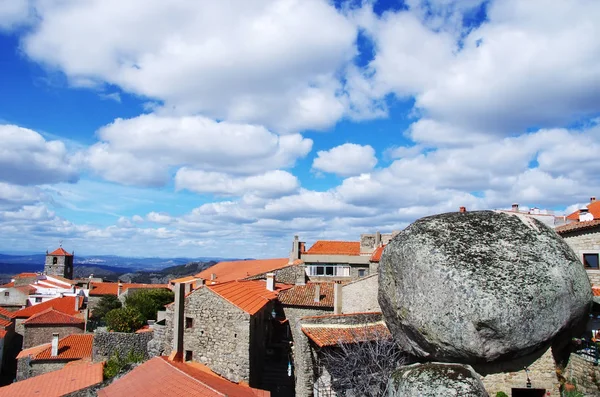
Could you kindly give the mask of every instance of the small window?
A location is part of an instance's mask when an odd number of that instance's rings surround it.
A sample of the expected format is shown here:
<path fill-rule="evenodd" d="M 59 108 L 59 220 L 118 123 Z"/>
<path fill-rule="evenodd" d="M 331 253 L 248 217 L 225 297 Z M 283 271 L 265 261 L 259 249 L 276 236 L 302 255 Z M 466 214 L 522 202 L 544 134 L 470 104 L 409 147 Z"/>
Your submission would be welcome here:
<path fill-rule="evenodd" d="M 328 276 L 333 276 L 334 274 L 334 267 L 332 266 L 329 266 L 325 267 L 325 272 L 326 270 L 325 274 Z"/>
<path fill-rule="evenodd" d="M 359 269 L 358 272 L 358 276 L 360 277 L 364 277 L 366 274 L 366 270 L 364 269 Z"/>
<path fill-rule="evenodd" d="M 193 327 L 193 318 L 189 317 L 186 317 L 185 320 L 185 328 L 188 329 Z"/>
<path fill-rule="evenodd" d="M 42 298 L 40 297 L 36 297 L 35 300 L 36 303 L 38 303 L 42 302 Z"/>
<path fill-rule="evenodd" d="M 324 275 L 324 267 L 322 266 L 317 266 L 316 269 L 316 275 Z"/>
<path fill-rule="evenodd" d="M 4 294 L 5 297 L 9 297 L 10 296 L 10 292 L 9 291 L 5 291 Z"/>
<path fill-rule="evenodd" d="M 190 350 L 186 350 L 185 353 L 185 361 L 192 361 L 193 357 L 193 352 Z"/>
<path fill-rule="evenodd" d="M 53 257 L 52 264 L 57 264 L 58 259 L 56 258 L 58 257 Z"/>
<path fill-rule="evenodd" d="M 584 266 L 587 268 L 591 268 L 598 269 L 599 267 L 599 254 L 595 253 L 597 254 L 583 254 L 583 258 Z"/>

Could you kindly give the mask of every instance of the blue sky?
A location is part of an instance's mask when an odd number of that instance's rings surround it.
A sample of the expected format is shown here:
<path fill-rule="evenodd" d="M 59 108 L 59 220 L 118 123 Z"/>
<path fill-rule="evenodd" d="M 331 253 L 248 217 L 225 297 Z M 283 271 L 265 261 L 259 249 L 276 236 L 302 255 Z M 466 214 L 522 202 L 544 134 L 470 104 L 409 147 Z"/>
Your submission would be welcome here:
<path fill-rule="evenodd" d="M 291 0 L 208 2 L 120 0 L 66 1 L 15 0 L 0 2 L 0 230 L 0 251 L 43 251 L 63 241 L 66 248 L 87 255 L 269 257 L 286 256 L 295 233 L 309 243 L 321 238 L 358 240 L 360 233 L 402 229 L 419 217 L 457 209 L 463 205 L 471 209 L 508 208 L 513 202 L 565 214 L 599 193 L 600 94 L 600 4 L 593 0 L 555 1 L 550 8 L 545 1 L 420 0 L 392 1 L 359 1 Z"/>

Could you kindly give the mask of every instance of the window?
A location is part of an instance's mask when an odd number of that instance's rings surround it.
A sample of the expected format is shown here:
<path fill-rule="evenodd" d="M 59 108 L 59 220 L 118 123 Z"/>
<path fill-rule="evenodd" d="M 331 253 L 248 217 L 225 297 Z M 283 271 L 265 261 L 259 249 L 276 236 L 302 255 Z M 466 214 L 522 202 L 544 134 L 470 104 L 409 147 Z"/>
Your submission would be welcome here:
<path fill-rule="evenodd" d="M 57 257 L 53 257 L 52 264 L 54 264 L 52 265 L 57 264 Z"/>
<path fill-rule="evenodd" d="M 185 353 L 185 361 L 192 361 L 193 357 L 193 352 L 190 350 L 186 350 Z"/>
<path fill-rule="evenodd" d="M 597 254 L 583 254 L 583 258 L 584 266 L 587 268 L 599 269 L 599 254 L 595 253 Z"/>
<path fill-rule="evenodd" d="M 36 297 L 35 300 L 36 303 L 38 303 L 42 302 L 42 298 L 40 297 Z"/>
<path fill-rule="evenodd" d="M 186 317 L 185 320 L 185 328 L 188 329 L 193 327 L 193 318 L 189 317 Z"/>
<path fill-rule="evenodd" d="M 5 297 L 9 297 L 10 295 L 9 291 L 5 291 L 4 294 Z"/>
<path fill-rule="evenodd" d="M 358 276 L 360 277 L 364 277 L 366 274 L 366 270 L 364 269 L 359 269 L 358 272 Z"/>
<path fill-rule="evenodd" d="M 323 265 L 307 265 L 306 270 L 307 275 L 312 276 L 317 276 L 340 277 L 350 277 L 350 267 L 347 265 L 325 264 Z"/>

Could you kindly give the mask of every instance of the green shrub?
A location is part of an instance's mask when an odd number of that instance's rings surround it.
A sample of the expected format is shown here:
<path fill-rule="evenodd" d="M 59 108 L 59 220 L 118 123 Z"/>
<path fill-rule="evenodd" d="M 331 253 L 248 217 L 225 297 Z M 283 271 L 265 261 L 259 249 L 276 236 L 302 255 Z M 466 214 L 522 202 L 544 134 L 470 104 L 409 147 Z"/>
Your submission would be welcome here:
<path fill-rule="evenodd" d="M 496 397 L 509 397 L 505 392 L 501 391 L 500 391 L 496 393 Z"/>
<path fill-rule="evenodd" d="M 165 289 L 149 289 L 147 290 L 140 290 L 126 297 L 125 304 L 128 307 L 136 308 L 141 314 L 145 322 L 148 320 L 156 320 L 158 310 L 164 310 L 164 306 L 174 301 L 174 295 L 172 291 Z"/>
<path fill-rule="evenodd" d="M 145 321 L 141 313 L 135 307 L 123 307 L 125 308 L 113 309 L 106 314 L 105 319 L 108 329 L 115 332 L 134 332 L 139 329 L 144 325 Z"/>
<path fill-rule="evenodd" d="M 92 314 L 92 318 L 102 322 L 107 313 L 113 309 L 117 309 L 122 307 L 121 303 L 116 296 L 112 295 L 103 295 L 97 305 L 93 310 Z"/>
<path fill-rule="evenodd" d="M 144 358 L 142 354 L 136 353 L 132 350 L 130 350 L 125 358 L 121 358 L 118 351 L 114 353 L 106 363 L 104 367 L 103 374 L 105 379 L 110 379 L 117 375 L 125 369 L 131 366 L 132 364 L 142 362 Z"/>

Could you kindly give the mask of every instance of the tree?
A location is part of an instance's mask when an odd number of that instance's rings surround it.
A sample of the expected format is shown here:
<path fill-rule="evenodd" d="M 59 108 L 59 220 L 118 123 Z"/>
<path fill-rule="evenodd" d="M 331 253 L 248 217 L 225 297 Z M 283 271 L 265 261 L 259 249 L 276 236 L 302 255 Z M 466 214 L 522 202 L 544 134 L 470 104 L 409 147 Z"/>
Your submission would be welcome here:
<path fill-rule="evenodd" d="M 322 375 L 319 379 L 320 386 L 333 389 L 338 396 L 361 396 L 378 397 L 387 396 L 388 390 L 388 382 L 391 378 L 393 372 L 405 363 L 405 357 L 387 330 L 365 325 L 361 328 L 348 329 L 353 335 L 352 341 L 339 341 L 335 347 L 325 347 L 319 350 L 319 360 L 322 370 Z"/>
<path fill-rule="evenodd" d="M 113 309 L 117 309 L 122 307 L 121 303 L 116 296 L 112 295 L 103 295 L 97 305 L 93 310 L 92 314 L 92 318 L 99 321 L 103 321 L 106 314 Z"/>
<path fill-rule="evenodd" d="M 140 290 L 126 297 L 125 304 L 128 307 L 134 308 L 140 312 L 145 322 L 148 320 L 156 320 L 158 311 L 163 310 L 165 305 L 174 301 L 174 295 L 172 291 L 165 289 L 150 289 L 146 290 Z"/>
<path fill-rule="evenodd" d="M 105 319 L 107 326 L 110 331 L 121 332 L 134 332 L 142 327 L 145 321 L 139 310 L 133 307 L 125 307 L 123 308 L 113 309 L 106 314 Z"/>

